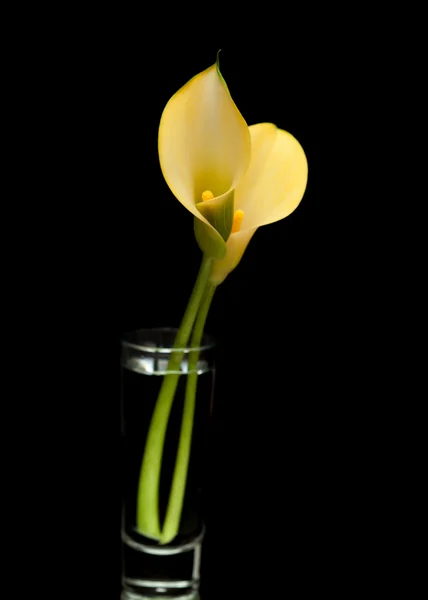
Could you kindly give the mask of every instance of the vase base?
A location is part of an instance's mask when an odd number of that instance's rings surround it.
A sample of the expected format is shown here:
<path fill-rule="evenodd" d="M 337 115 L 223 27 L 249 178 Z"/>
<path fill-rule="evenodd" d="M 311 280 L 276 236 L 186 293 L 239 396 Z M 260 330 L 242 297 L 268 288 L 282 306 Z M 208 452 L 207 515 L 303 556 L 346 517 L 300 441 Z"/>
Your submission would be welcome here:
<path fill-rule="evenodd" d="M 122 586 L 123 590 L 121 600 L 197 600 L 200 580 L 200 570 L 201 548 L 203 533 L 192 542 L 181 546 L 167 547 L 151 547 L 137 542 L 124 533 L 122 537 L 124 566 L 122 577 Z"/>
<path fill-rule="evenodd" d="M 182 595 L 170 595 L 169 590 L 166 594 L 161 592 L 159 593 L 154 592 L 155 596 L 154 594 L 149 595 L 144 592 L 143 595 L 133 592 L 123 591 L 121 595 L 121 600 L 159 600 L 163 598 L 166 600 L 170 599 L 179 600 L 200 600 L 199 592 L 193 592 L 189 594 Z"/>

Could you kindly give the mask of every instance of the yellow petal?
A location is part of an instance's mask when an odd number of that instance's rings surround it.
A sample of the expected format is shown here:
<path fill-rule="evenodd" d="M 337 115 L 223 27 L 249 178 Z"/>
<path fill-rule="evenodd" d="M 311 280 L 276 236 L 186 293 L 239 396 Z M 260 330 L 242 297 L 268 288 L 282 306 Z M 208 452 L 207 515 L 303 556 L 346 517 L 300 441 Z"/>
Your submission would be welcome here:
<path fill-rule="evenodd" d="M 277 129 L 274 124 L 265 123 L 250 126 L 252 149 L 251 161 L 247 172 L 235 190 L 235 209 L 244 211 L 244 216 L 240 231 L 231 234 L 226 244 L 226 255 L 220 260 L 215 260 L 210 278 L 213 283 L 220 284 L 239 263 L 248 244 L 258 227 L 281 219 L 289 215 L 299 204 L 306 188 L 308 169 L 305 153 L 297 140 L 287 132 Z"/>
<path fill-rule="evenodd" d="M 235 190 L 235 208 L 244 210 L 245 214 L 244 228 L 256 227 L 277 221 L 289 215 L 298 206 L 305 192 L 308 174 L 308 168 L 306 156 L 300 144 L 290 133 L 276 128 L 273 124 L 265 123 L 250 126 L 252 149 L 251 162 L 247 173 Z"/>
<path fill-rule="evenodd" d="M 227 276 L 239 263 L 244 253 L 246 248 L 257 228 L 255 227 L 250 229 L 245 229 L 236 233 L 231 234 L 226 244 L 226 253 L 223 259 L 214 261 L 210 277 L 210 281 L 217 285 L 223 282 Z"/>
<path fill-rule="evenodd" d="M 207 224 L 208 222 L 194 205 L 201 202 L 203 191 L 211 190 L 215 198 L 223 195 L 235 187 L 246 171 L 249 163 L 251 151 L 251 140 L 248 126 L 233 101 L 219 73 L 216 64 L 193 78 L 170 99 L 163 112 L 160 123 L 158 141 L 160 164 L 166 182 L 177 199 L 193 214 Z"/>

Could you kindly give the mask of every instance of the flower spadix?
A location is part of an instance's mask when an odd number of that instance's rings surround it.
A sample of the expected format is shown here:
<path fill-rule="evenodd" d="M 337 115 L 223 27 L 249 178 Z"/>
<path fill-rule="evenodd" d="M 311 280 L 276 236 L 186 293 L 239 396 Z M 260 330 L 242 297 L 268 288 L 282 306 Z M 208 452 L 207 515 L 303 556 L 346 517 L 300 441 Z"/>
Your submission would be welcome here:
<path fill-rule="evenodd" d="M 295 210 L 303 197 L 307 185 L 308 171 L 307 159 L 300 143 L 289 133 L 267 122 L 249 127 L 251 138 L 251 160 L 248 170 L 235 189 L 234 200 L 234 216 L 231 234 L 227 241 L 225 257 L 215 261 L 211 275 L 211 281 L 216 284 L 220 284 L 239 263 L 248 244 L 258 227 L 283 219 Z"/>
<path fill-rule="evenodd" d="M 158 145 L 160 163 L 163 175 L 174 196 L 195 216 L 195 234 L 199 245 L 204 253 L 212 257 L 223 258 L 226 253 L 226 242 L 232 230 L 234 214 L 234 190 L 246 172 L 250 161 L 251 140 L 248 126 L 233 101 L 219 69 L 219 62 L 194 77 L 169 100 L 162 114 L 159 128 Z"/>

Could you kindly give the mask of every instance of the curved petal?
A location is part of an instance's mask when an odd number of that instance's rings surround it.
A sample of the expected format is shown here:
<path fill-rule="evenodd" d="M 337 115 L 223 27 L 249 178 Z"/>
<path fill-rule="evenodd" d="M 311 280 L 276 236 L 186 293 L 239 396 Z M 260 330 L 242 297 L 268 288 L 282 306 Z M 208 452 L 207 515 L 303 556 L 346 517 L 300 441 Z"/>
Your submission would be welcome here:
<path fill-rule="evenodd" d="M 251 216 L 252 206 L 257 200 L 259 185 L 260 173 L 266 164 L 273 147 L 277 133 L 277 127 L 270 123 L 262 123 L 248 127 L 251 137 L 251 158 L 249 167 L 245 175 L 241 180 L 235 191 L 235 209 L 240 209 L 244 210 L 246 223 L 249 216 Z"/>
<path fill-rule="evenodd" d="M 306 156 L 299 142 L 288 132 L 279 129 L 272 124 L 265 123 L 250 126 L 252 145 L 252 153 L 250 166 L 247 173 L 235 190 L 235 207 L 243 210 L 245 214 L 242 229 L 256 227 L 274 222 L 286 217 L 298 206 L 305 192 L 308 174 L 308 166 Z"/>
<path fill-rule="evenodd" d="M 233 101 L 219 73 L 217 64 L 213 66 L 193 78 L 170 99 L 163 112 L 159 128 L 158 144 L 160 163 L 164 178 L 176 198 L 193 214 L 207 224 L 208 222 L 194 205 L 201 200 L 202 192 L 210 189 L 216 198 L 233 189 L 247 170 L 251 152 L 251 140 L 248 126 Z"/>
<path fill-rule="evenodd" d="M 210 277 L 210 281 L 218 285 L 223 282 L 227 276 L 239 263 L 252 237 L 258 228 L 255 227 L 253 228 L 244 230 L 231 234 L 226 244 L 226 254 L 223 259 L 214 261 Z"/>

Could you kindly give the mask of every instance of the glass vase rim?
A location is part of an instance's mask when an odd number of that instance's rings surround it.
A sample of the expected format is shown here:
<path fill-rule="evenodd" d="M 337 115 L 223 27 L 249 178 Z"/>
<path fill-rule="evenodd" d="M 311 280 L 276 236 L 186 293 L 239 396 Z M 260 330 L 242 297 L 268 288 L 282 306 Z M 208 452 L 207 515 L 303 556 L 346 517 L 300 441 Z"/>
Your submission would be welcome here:
<path fill-rule="evenodd" d="M 183 348 L 179 347 L 175 348 L 170 345 L 168 346 L 164 346 L 150 345 L 133 341 L 129 338 L 136 335 L 140 335 L 147 331 L 147 335 L 153 334 L 156 332 L 160 333 L 175 334 L 178 332 L 178 328 L 170 327 L 154 327 L 150 328 L 141 328 L 124 332 L 121 341 L 122 347 L 131 348 L 147 353 L 157 354 L 162 353 L 169 354 L 175 352 L 183 352 L 187 353 L 191 351 L 196 351 L 200 352 L 212 350 L 216 347 L 216 342 L 214 338 L 208 334 L 203 332 L 202 343 L 197 346 L 187 346 Z"/>

